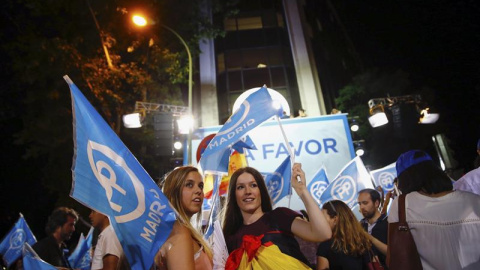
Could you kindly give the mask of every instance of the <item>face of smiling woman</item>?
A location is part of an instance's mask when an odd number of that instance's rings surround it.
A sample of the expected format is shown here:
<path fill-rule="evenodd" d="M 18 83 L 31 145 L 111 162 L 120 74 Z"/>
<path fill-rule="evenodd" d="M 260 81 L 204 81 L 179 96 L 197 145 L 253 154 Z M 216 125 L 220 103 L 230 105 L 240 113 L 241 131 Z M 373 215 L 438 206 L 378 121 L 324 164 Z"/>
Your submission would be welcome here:
<path fill-rule="evenodd" d="M 261 195 L 260 190 L 256 181 L 252 175 L 248 173 L 242 173 L 237 179 L 235 190 L 236 201 L 243 215 L 244 214 L 249 214 L 260 213 L 262 212 L 261 203 Z"/>
<path fill-rule="evenodd" d="M 197 172 L 190 172 L 187 176 L 186 180 L 182 189 L 182 203 L 186 214 L 190 217 L 199 212 L 201 209 L 204 197 L 203 189 L 204 185 L 202 176 Z"/>

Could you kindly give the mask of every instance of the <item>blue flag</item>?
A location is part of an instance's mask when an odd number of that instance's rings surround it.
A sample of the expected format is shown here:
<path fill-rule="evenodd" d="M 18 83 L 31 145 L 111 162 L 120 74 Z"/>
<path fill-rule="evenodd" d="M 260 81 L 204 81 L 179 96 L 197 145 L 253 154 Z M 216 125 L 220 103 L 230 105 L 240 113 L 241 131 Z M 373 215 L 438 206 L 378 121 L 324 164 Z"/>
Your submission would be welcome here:
<path fill-rule="evenodd" d="M 154 257 L 169 235 L 175 221 L 175 214 L 168 201 L 159 188 L 119 138 L 83 95 L 71 80 L 66 75 L 65 78 L 71 90 L 72 100 L 74 135 L 74 159 L 72 168 L 73 174 L 73 182 L 70 196 L 90 208 L 109 216 L 110 220 L 132 269 L 149 269 L 153 263 Z"/>
<path fill-rule="evenodd" d="M 235 143 L 232 147 L 235 150 L 241 154 L 243 154 L 245 150 L 244 150 L 245 148 L 254 150 L 258 150 L 257 149 L 255 145 L 251 139 L 250 136 L 246 135 L 244 138 Z"/>
<path fill-rule="evenodd" d="M 220 196 L 219 189 L 220 183 L 222 176 L 220 175 L 214 175 L 213 188 L 212 195 L 210 199 L 211 203 L 210 214 L 208 221 L 207 228 L 206 232 L 205 230 L 204 238 L 207 239 L 212 235 L 214 228 L 214 222 L 218 219 L 218 215 L 220 212 Z"/>
<path fill-rule="evenodd" d="M 273 204 L 275 204 L 279 201 L 284 197 L 291 194 L 291 175 L 292 171 L 291 160 L 290 156 L 287 157 L 276 170 L 275 172 L 267 175 L 265 181 L 269 194 L 272 200 Z"/>
<path fill-rule="evenodd" d="M 262 87 L 248 96 L 237 111 L 233 113 L 217 134 L 210 142 L 202 155 L 202 159 L 208 158 L 209 156 L 230 146 L 242 138 L 246 133 L 270 118 L 276 115 L 281 118 L 283 111 L 282 107 L 275 106 L 271 97 L 266 88 Z"/>
<path fill-rule="evenodd" d="M 329 184 L 329 181 L 326 172 L 325 168 L 322 166 L 317 172 L 309 183 L 307 187 L 310 192 L 315 200 L 316 200 L 319 205 L 320 203 L 320 199 L 323 192 L 325 191 Z"/>
<path fill-rule="evenodd" d="M 92 259 L 91 254 L 92 243 L 93 233 L 93 228 L 92 226 L 88 233 L 86 239 L 82 234 L 78 243 L 75 249 L 72 253 L 68 258 L 68 260 L 72 268 L 77 269 L 85 270 L 89 270 L 91 263 Z"/>
<path fill-rule="evenodd" d="M 36 239 L 25 220 L 22 214 L 20 212 L 20 217 L 13 227 L 9 232 L 3 239 L 0 244 L 0 254 L 2 254 L 5 265 L 8 267 L 18 259 L 21 257 L 23 244 L 28 243 L 32 245 L 36 243 Z"/>
<path fill-rule="evenodd" d="M 23 257 L 23 269 L 47 270 L 57 270 L 57 268 L 42 260 L 35 252 L 28 243 L 24 243 L 22 251 Z"/>
<path fill-rule="evenodd" d="M 201 159 L 200 160 L 200 166 L 203 173 L 210 172 L 208 173 L 217 174 L 228 173 L 229 158 L 231 153 L 231 151 L 229 147 L 226 148 L 212 154 L 207 158 L 203 158 L 203 154 Z"/>
<path fill-rule="evenodd" d="M 374 188 L 369 175 L 361 159 L 357 156 L 347 164 L 329 185 L 325 191 L 321 194 L 320 201 L 321 204 L 325 203 L 331 200 L 340 200 L 347 204 L 351 209 L 357 201 L 358 191 L 359 191 L 365 188 Z"/>
<path fill-rule="evenodd" d="M 372 178 L 373 178 L 375 185 L 380 186 L 381 186 L 385 194 L 390 191 L 394 190 L 394 180 L 397 176 L 396 166 L 396 162 L 393 163 L 384 167 L 380 169 L 374 170 L 370 172 Z"/>

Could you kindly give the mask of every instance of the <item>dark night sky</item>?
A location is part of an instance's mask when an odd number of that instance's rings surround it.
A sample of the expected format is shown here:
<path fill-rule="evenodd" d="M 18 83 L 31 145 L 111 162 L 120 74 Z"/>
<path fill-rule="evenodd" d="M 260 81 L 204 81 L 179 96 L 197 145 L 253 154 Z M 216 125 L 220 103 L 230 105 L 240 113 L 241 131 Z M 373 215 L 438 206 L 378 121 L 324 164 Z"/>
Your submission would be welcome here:
<path fill-rule="evenodd" d="M 425 0 L 421 1 L 332 1 L 337 7 L 350 36 L 366 67 L 377 67 L 381 69 L 401 69 L 409 73 L 413 87 L 428 87 L 434 90 L 434 104 L 441 113 L 440 122 L 454 152 L 454 157 L 465 170 L 472 169 L 472 164 L 476 154 L 475 149 L 476 143 L 480 136 L 480 118 L 476 109 L 480 101 L 480 52 L 478 46 L 480 42 L 480 1 L 464 1 Z"/>

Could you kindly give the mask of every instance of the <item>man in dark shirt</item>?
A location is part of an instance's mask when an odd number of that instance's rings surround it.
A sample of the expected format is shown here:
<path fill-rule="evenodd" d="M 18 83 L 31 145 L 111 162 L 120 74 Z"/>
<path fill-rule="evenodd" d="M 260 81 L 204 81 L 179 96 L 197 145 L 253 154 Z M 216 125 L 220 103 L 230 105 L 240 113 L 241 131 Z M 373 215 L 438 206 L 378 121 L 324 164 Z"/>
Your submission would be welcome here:
<path fill-rule="evenodd" d="M 388 227 L 388 223 L 387 216 L 380 213 L 379 208 L 381 201 L 380 193 L 373 189 L 363 189 L 358 194 L 358 202 L 360 211 L 364 217 L 361 221 L 362 227 L 368 232 L 371 237 L 370 238 L 373 244 L 373 249 L 374 253 L 378 255 L 380 262 L 385 266 L 386 255 L 387 251 Z"/>
<path fill-rule="evenodd" d="M 78 219 L 78 215 L 75 210 L 65 207 L 62 207 L 55 209 L 49 217 L 46 228 L 47 237 L 34 244 L 32 247 L 41 259 L 54 266 L 58 267 L 71 268 L 65 255 L 65 252 L 68 251 L 64 242 L 70 238 L 75 229 L 75 224 Z"/>

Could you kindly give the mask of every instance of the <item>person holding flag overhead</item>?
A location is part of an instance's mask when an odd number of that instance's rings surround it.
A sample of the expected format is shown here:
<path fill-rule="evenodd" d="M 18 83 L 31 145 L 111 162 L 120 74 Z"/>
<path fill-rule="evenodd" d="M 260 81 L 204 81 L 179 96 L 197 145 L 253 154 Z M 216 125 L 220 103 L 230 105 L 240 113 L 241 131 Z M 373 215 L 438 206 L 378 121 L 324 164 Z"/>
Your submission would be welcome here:
<path fill-rule="evenodd" d="M 59 207 L 52 212 L 48 219 L 45 231 L 46 231 L 47 237 L 34 244 L 32 247 L 41 259 L 54 266 L 60 267 L 71 268 L 71 267 L 66 257 L 68 250 L 64 242 L 65 241 L 70 239 L 72 234 L 75 230 L 75 224 L 78 219 L 78 215 L 76 211 L 70 208 L 64 207 Z"/>
<path fill-rule="evenodd" d="M 211 270 L 213 267 L 211 250 L 199 232 L 192 226 L 191 221 L 192 216 L 197 214 L 197 223 L 201 225 L 201 213 L 204 196 L 203 188 L 204 184 L 203 179 L 197 168 L 190 166 L 184 166 L 175 169 L 167 175 L 163 184 L 163 192 L 177 212 L 178 217 L 173 226 L 173 230 L 155 257 L 155 263 L 158 269 L 182 269 Z"/>
<path fill-rule="evenodd" d="M 89 216 L 93 227 L 99 231 L 98 239 L 93 253 L 91 270 L 122 270 L 131 269 L 127 262 L 121 245 L 111 225 L 108 217 L 94 210 L 92 210 Z"/>
<path fill-rule="evenodd" d="M 227 260 L 225 269 L 311 269 L 309 262 L 301 252 L 299 245 L 293 236 L 297 236 L 305 240 L 317 242 L 325 241 L 331 237 L 331 230 L 326 220 L 315 201 L 306 187 L 305 175 L 300 164 L 296 163 L 293 167 L 290 181 L 292 186 L 303 201 L 311 221 L 303 220 L 300 214 L 287 208 L 281 207 L 272 210 L 272 203 L 265 182 L 261 174 L 255 169 L 250 167 L 240 168 L 232 175 L 229 186 L 228 195 L 223 225 L 223 231 L 228 249 L 230 254 Z M 296 180 L 298 175 L 301 181 Z"/>

